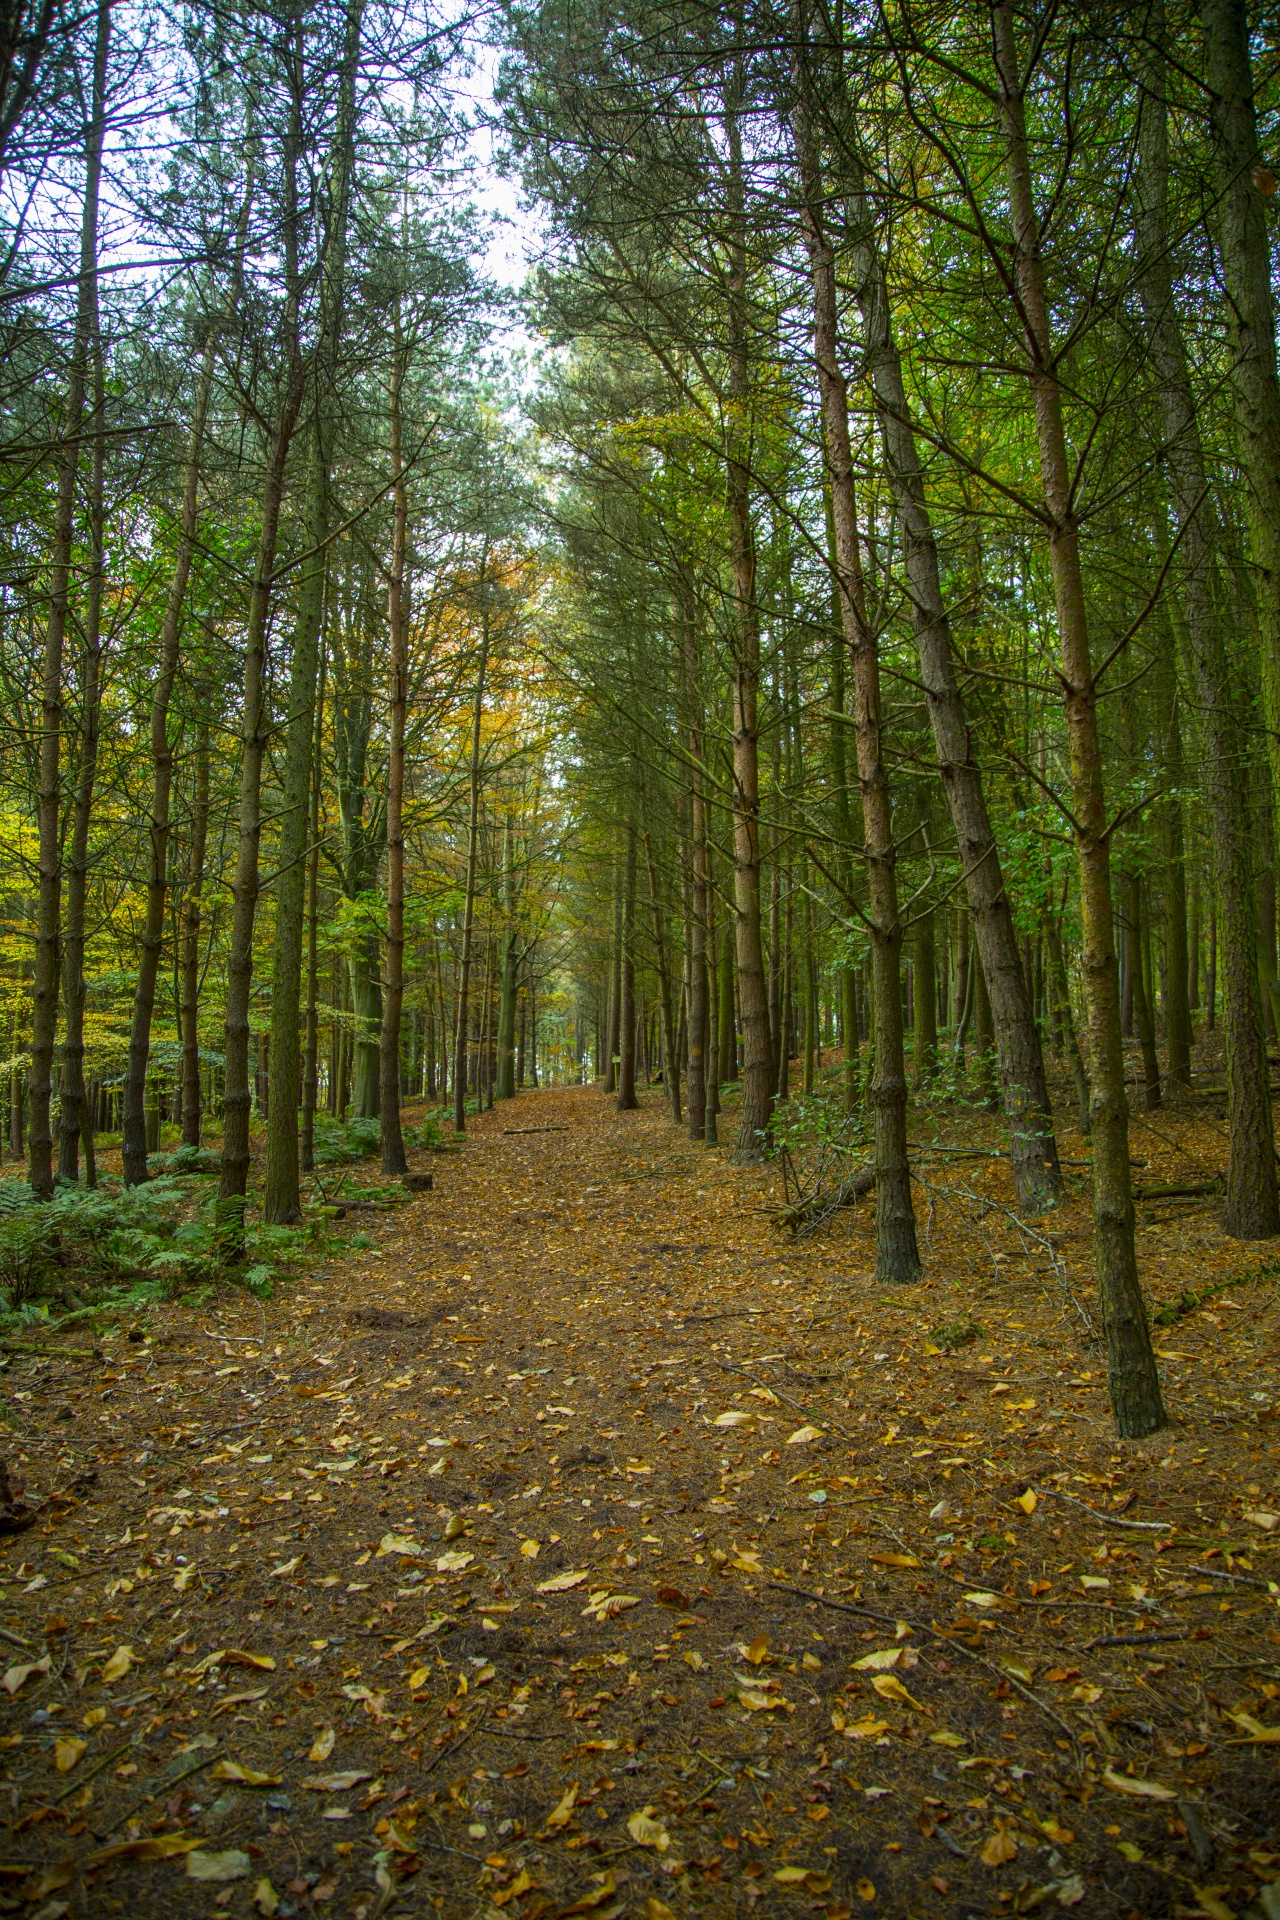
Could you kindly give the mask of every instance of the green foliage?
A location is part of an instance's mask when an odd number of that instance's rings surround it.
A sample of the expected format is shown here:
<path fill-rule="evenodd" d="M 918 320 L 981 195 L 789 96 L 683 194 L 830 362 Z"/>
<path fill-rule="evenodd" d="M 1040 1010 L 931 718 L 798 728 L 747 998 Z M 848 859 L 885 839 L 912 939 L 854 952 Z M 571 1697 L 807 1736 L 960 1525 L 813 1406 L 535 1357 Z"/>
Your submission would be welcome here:
<path fill-rule="evenodd" d="M 982 1338 L 983 1329 L 977 1322 L 961 1320 L 953 1323 L 947 1323 L 934 1328 L 929 1337 L 934 1344 L 945 1352 L 954 1352 Z"/>
<path fill-rule="evenodd" d="M 314 1161 L 317 1168 L 338 1165 L 360 1159 L 379 1151 L 381 1144 L 381 1125 L 377 1119 L 357 1118 L 339 1121 L 328 1115 L 316 1113 L 314 1125 Z"/>

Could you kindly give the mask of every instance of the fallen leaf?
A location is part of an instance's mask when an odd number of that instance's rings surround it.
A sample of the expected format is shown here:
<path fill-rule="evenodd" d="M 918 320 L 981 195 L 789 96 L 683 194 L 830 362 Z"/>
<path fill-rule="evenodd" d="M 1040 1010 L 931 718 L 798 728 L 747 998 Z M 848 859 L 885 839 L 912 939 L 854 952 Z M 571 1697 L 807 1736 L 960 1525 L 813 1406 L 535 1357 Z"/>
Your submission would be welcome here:
<path fill-rule="evenodd" d="M 207 1852 L 197 1849 L 187 1853 L 186 1872 L 189 1878 L 204 1882 L 229 1882 L 246 1877 L 250 1870 L 250 1858 L 247 1852 L 235 1848 L 217 1852 Z"/>
<path fill-rule="evenodd" d="M 318 1792 L 339 1793 L 348 1791 L 357 1785 L 374 1777 L 368 1770 L 351 1770 L 334 1772 L 303 1779 L 300 1784 L 305 1790 Z"/>
<path fill-rule="evenodd" d="M 902 1658 L 903 1648 L 873 1650 L 852 1663 L 854 1670 L 871 1671 L 886 1671 L 897 1666 Z"/>
<path fill-rule="evenodd" d="M 577 1801 L 580 1789 L 578 1782 L 572 1782 L 565 1791 L 560 1800 L 544 1822 L 547 1833 L 556 1833 L 568 1824 Z"/>
<path fill-rule="evenodd" d="M 257 1788 L 280 1785 L 281 1776 L 257 1771 L 233 1760 L 224 1759 L 217 1762 L 211 1770 L 212 1777 L 217 1780 L 235 1783 L 246 1787 Z"/>
<path fill-rule="evenodd" d="M 109 1685 L 123 1678 L 138 1662 L 131 1646 L 122 1645 L 111 1655 L 102 1668 L 101 1677 L 103 1683 Z"/>
<path fill-rule="evenodd" d="M 248 1666 L 265 1671 L 275 1671 L 276 1663 L 274 1657 L 239 1649 L 226 1649 L 221 1652 L 220 1659 L 224 1664 Z"/>
<path fill-rule="evenodd" d="M 993 1869 L 1003 1865 L 1015 1858 L 1018 1850 L 1016 1839 L 1004 1821 L 997 1821 L 996 1828 L 984 1843 L 979 1856 L 985 1866 Z"/>
<path fill-rule="evenodd" d="M 872 1677 L 871 1683 L 875 1691 L 883 1697 L 899 1701 L 918 1711 L 924 1711 L 920 1703 L 914 1699 L 899 1679 L 894 1674 L 879 1674 Z"/>
<path fill-rule="evenodd" d="M 431 1677 L 432 1669 L 428 1666 L 420 1666 L 412 1671 L 408 1679 L 408 1685 L 411 1692 L 415 1694 L 426 1687 Z"/>
<path fill-rule="evenodd" d="M 645 1920 L 677 1920 L 674 1912 L 668 1905 L 656 1896 L 651 1895 L 647 1898 L 645 1910 Z"/>
<path fill-rule="evenodd" d="M 567 1906 L 559 1909 L 559 1920 L 564 1920 L 568 1916 L 594 1912 L 617 1892 L 617 1882 L 611 1870 L 600 1877 L 600 1884 Z"/>
<path fill-rule="evenodd" d="M 963 1598 L 966 1604 L 981 1609 L 989 1609 L 1000 1605 L 1000 1596 L 985 1590 L 979 1590 L 964 1594 Z"/>
<path fill-rule="evenodd" d="M 681 1610 L 687 1610 L 690 1605 L 690 1599 L 681 1589 L 673 1585 L 664 1584 L 655 1587 L 655 1598 L 661 1605 Z"/>
<path fill-rule="evenodd" d="M 279 1907 L 279 1897 L 268 1878 L 262 1876 L 255 1884 L 251 1898 L 251 1902 L 257 1913 L 265 1920 L 270 1920 L 277 1914 Z"/>
<path fill-rule="evenodd" d="M 590 1577 L 589 1570 L 576 1570 L 558 1573 L 536 1587 L 538 1593 L 554 1593 L 568 1591 L 580 1585 Z"/>
<path fill-rule="evenodd" d="M 931 1743 L 939 1745 L 949 1749 L 956 1749 L 961 1748 L 967 1744 L 966 1739 L 950 1729 L 942 1728 L 928 1735 Z"/>
<path fill-rule="evenodd" d="M 1152 1780 L 1134 1778 L 1118 1774 L 1108 1765 L 1102 1776 L 1104 1782 L 1115 1791 L 1133 1797 L 1161 1801 L 1171 1801 L 1177 1798 L 1177 1792 Z"/>
<path fill-rule="evenodd" d="M 6 1671 L 0 1684 L 12 1695 L 18 1691 L 32 1675 L 43 1677 L 49 1673 L 51 1668 L 51 1659 L 47 1655 L 38 1661 L 14 1665 Z"/>
<path fill-rule="evenodd" d="M 336 1742 L 336 1731 L 332 1726 L 316 1734 L 307 1756 L 308 1763 L 321 1764 L 330 1757 Z"/>
<path fill-rule="evenodd" d="M 1037 1503 L 1037 1496 L 1034 1490 L 1028 1489 L 1022 1495 L 1018 1496 L 1014 1504 L 1018 1506 L 1025 1514 L 1030 1515 L 1036 1510 Z"/>
<path fill-rule="evenodd" d="M 670 1845 L 670 1837 L 667 1831 L 656 1817 L 656 1808 L 649 1806 L 631 1813 L 627 1822 L 628 1831 L 635 1842 L 643 1846 L 650 1846 L 664 1853 Z"/>
<path fill-rule="evenodd" d="M 872 1553 L 868 1558 L 875 1564 L 893 1568 L 919 1568 L 921 1564 L 918 1558 L 912 1555 L 892 1552 Z"/>
<path fill-rule="evenodd" d="M 1082 1876 L 1078 1873 L 1072 1873 L 1058 1882 L 1055 1889 L 1057 1900 L 1060 1906 L 1074 1906 L 1085 1898 L 1086 1886 Z"/>
<path fill-rule="evenodd" d="M 755 1412 L 728 1411 L 716 1417 L 712 1424 L 719 1428 L 731 1428 L 754 1422 L 756 1418 Z"/>
<path fill-rule="evenodd" d="M 873 1716 L 868 1716 L 857 1722 L 847 1722 L 841 1730 L 847 1739 L 876 1739 L 888 1731 L 889 1723 Z"/>
<path fill-rule="evenodd" d="M 186 1592 L 196 1580 L 198 1572 L 197 1567 L 192 1563 L 180 1569 L 175 1575 L 172 1584 L 174 1589 L 180 1593 Z"/>
<path fill-rule="evenodd" d="M 382 1538 L 377 1549 L 376 1558 L 392 1554 L 416 1558 L 425 1557 L 425 1550 L 420 1543 L 408 1536 L 387 1533 Z"/>
<path fill-rule="evenodd" d="M 56 1770 L 62 1773 L 70 1772 L 87 1750 L 88 1742 L 76 1736 L 65 1736 L 55 1740 L 54 1753 Z"/>
<path fill-rule="evenodd" d="M 811 1424 L 806 1424 L 797 1429 L 788 1436 L 787 1445 L 793 1445 L 806 1444 L 822 1437 L 823 1429 Z"/>
<path fill-rule="evenodd" d="M 86 1867 L 93 1867 L 118 1858 L 134 1858 L 142 1860 L 159 1860 L 187 1854 L 202 1845 L 200 1838 L 177 1832 L 172 1832 L 112 1844 L 89 1855 L 83 1863 Z"/>
<path fill-rule="evenodd" d="M 793 1710 L 792 1704 L 777 1692 L 767 1692 L 754 1688 L 740 1687 L 736 1695 L 742 1705 L 752 1711 Z"/>
<path fill-rule="evenodd" d="M 294 1573 L 301 1564 L 302 1555 L 296 1555 L 270 1570 L 270 1578 L 284 1578 Z"/>
<path fill-rule="evenodd" d="M 776 1882 L 785 1885 L 795 1885 L 802 1884 L 809 1876 L 809 1869 L 797 1865 L 784 1867 L 774 1871 L 773 1877 Z"/>
<path fill-rule="evenodd" d="M 737 1570 L 754 1574 L 762 1573 L 763 1569 L 759 1554 L 753 1550 L 743 1549 L 735 1555 L 730 1564 Z"/>
<path fill-rule="evenodd" d="M 865 1877 L 861 1877 L 855 1884 L 855 1892 L 859 1898 L 868 1903 L 873 1902 L 876 1897 L 876 1889 L 873 1883 Z"/>
<path fill-rule="evenodd" d="M 1207 1920 L 1236 1920 L 1235 1911 L 1222 1900 L 1221 1895 L 1230 1890 L 1229 1887 L 1201 1887 L 1192 1884 L 1199 1912 L 1205 1916 Z"/>
<path fill-rule="evenodd" d="M 767 1635 L 760 1635 L 748 1646 L 742 1648 L 743 1656 L 750 1664 L 758 1666 L 764 1661 L 767 1656 L 769 1647 L 769 1640 Z"/>
<path fill-rule="evenodd" d="M 455 1572 L 462 1571 L 474 1561 L 475 1556 L 468 1552 L 452 1550 L 439 1555 L 434 1563 L 438 1572 Z"/>
<path fill-rule="evenodd" d="M 529 1538 L 522 1542 L 520 1550 L 522 1556 L 532 1559 L 536 1559 L 540 1551 L 540 1542 L 535 1539 Z"/>
<path fill-rule="evenodd" d="M 1244 1729 L 1245 1738 L 1228 1740 L 1227 1745 L 1258 1744 L 1280 1744 L 1280 1723 L 1269 1725 L 1260 1722 L 1252 1716 L 1244 1712 L 1238 1711 L 1231 1713 L 1229 1717 L 1238 1725 Z"/>
<path fill-rule="evenodd" d="M 1261 1530 L 1270 1532 L 1280 1528 L 1280 1515 L 1264 1510 L 1244 1511 L 1242 1515 L 1243 1520 L 1252 1526 Z"/>
<path fill-rule="evenodd" d="M 603 1588 L 590 1596 L 588 1604 L 582 1611 L 583 1617 L 591 1617 L 602 1622 L 615 1617 L 621 1612 L 640 1604 L 640 1597 L 613 1593 Z"/>

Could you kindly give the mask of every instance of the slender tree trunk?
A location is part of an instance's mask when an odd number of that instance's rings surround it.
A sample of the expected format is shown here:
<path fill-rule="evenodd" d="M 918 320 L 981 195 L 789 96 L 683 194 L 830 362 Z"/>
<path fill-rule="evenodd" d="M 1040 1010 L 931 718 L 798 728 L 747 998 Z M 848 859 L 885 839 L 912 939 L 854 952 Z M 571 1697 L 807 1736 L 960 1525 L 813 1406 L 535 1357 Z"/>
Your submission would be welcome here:
<path fill-rule="evenodd" d="M 1240 740 L 1224 641 L 1224 610 L 1214 552 L 1205 464 L 1168 257 L 1167 220 L 1168 150 L 1164 93 L 1163 16 L 1158 12 L 1147 31 L 1155 51 L 1141 104 L 1139 194 L 1140 293 L 1159 389 L 1171 500 L 1180 525 L 1186 633 L 1198 701 L 1204 772 L 1214 852 L 1214 882 L 1223 922 L 1229 1158 L 1224 1227 L 1237 1238 L 1262 1238 L 1280 1231 L 1271 1100 L 1256 955 L 1247 809 L 1240 769 Z M 1217 913 L 1210 916 L 1211 973 L 1216 971 Z M 1210 988 L 1207 1027 L 1215 1026 L 1214 991 Z"/>
<path fill-rule="evenodd" d="M 618 1086 L 621 1037 L 621 1008 L 623 961 L 623 898 L 620 872 L 615 858 L 613 869 L 612 932 L 607 1033 L 607 1056 L 604 1090 L 605 1094 L 616 1094 Z"/>
<path fill-rule="evenodd" d="M 1069 985 L 1058 919 L 1050 906 L 1043 909 L 1043 931 L 1050 964 L 1050 988 L 1055 997 L 1059 1024 L 1063 1035 L 1077 1101 L 1078 1122 L 1083 1135 L 1088 1136 L 1091 1126 L 1089 1082 L 1080 1049 L 1071 1005 Z"/>
<path fill-rule="evenodd" d="M 510 811 L 504 817 L 501 889 L 502 928 L 498 972 L 498 1014 L 496 1048 L 496 1098 L 502 1100 L 514 1097 L 516 1089 L 515 1051 L 516 1014 L 519 978 L 518 930 L 516 924 L 516 902 L 513 868 L 513 829 Z"/>
<path fill-rule="evenodd" d="M 616 1107 L 618 1111 L 634 1110 L 638 1106 L 636 1083 L 635 913 L 637 870 L 637 829 L 630 820 L 627 825 L 622 894 L 620 1024 L 619 1068 Z"/>
<path fill-rule="evenodd" d="M 860 176 L 852 196 L 856 285 L 889 482 L 901 533 L 914 635 L 941 778 L 955 832 L 973 933 L 990 1000 L 1003 1101 L 1008 1116 L 1014 1177 L 1020 1206 L 1033 1211 L 1056 1203 L 1063 1191 L 1041 1044 L 1018 952 L 1013 918 L 966 709 L 955 671 L 949 618 L 942 590 L 938 553 L 892 320 L 887 281 Z"/>
<path fill-rule="evenodd" d="M 934 910 L 923 911 L 916 922 L 914 934 L 915 968 L 915 1015 L 913 1068 L 917 1087 L 927 1087 L 936 1075 L 938 1062 L 936 952 Z M 856 1050 L 856 1011 L 853 1020 L 853 1044 Z"/>
<path fill-rule="evenodd" d="M 1114 1414 L 1121 1437 L 1139 1437 L 1165 1425 L 1160 1386 L 1136 1264 L 1123 1049 L 1120 1028 L 1110 866 L 1110 842 L 1097 721 L 1097 692 L 1091 655 L 1072 481 L 1041 261 L 1012 0 L 996 0 L 993 17 L 1000 114 L 1005 138 L 1015 277 L 1025 332 L 1056 601 L 1064 706 L 1068 732 L 1090 1042 L 1095 1248 Z"/>
<path fill-rule="evenodd" d="M 322 645 L 320 656 L 313 750 L 313 764 L 307 885 L 307 941 L 305 1039 L 299 1156 L 301 1172 L 314 1171 L 315 1131 L 319 1066 L 318 943 L 320 832 L 323 773 L 323 735 L 326 689 L 326 652 Z"/>
<path fill-rule="evenodd" d="M 469 998 L 474 930 L 475 896 L 479 838 L 480 766 L 481 727 L 490 638 L 488 610 L 488 554 L 486 545 L 481 564 L 481 643 L 477 666 L 476 692 L 473 705 L 469 779 L 468 843 L 462 939 L 456 1005 L 454 1084 L 454 1123 L 456 1132 L 465 1132 Z"/>
<path fill-rule="evenodd" d="M 364 0 L 347 0 L 321 274 L 320 308 L 311 387 L 312 410 L 306 499 L 303 516 L 304 556 L 290 670 L 281 801 L 271 999 L 270 1104 L 263 1196 L 263 1220 L 280 1225 L 301 1218 L 298 1124 L 301 1090 L 300 999 L 314 707 L 328 562 L 331 440 L 338 351 L 342 330 L 349 202 L 355 162 L 356 88 Z"/>
<path fill-rule="evenodd" d="M 874 1115 L 877 1186 L 876 1276 L 879 1283 L 915 1281 L 921 1273 L 908 1164 L 906 1122 L 907 1097 L 900 962 L 903 933 L 898 904 L 895 843 L 889 787 L 884 758 L 878 643 L 865 615 L 845 378 L 839 362 L 835 262 L 822 222 L 820 189 L 803 104 L 797 113 L 796 142 L 802 173 L 804 234 L 813 285 L 815 350 L 835 529 L 836 562 L 842 627 L 852 666 L 855 740 L 867 869 L 874 991 L 874 1059 L 870 1099 Z"/>
<path fill-rule="evenodd" d="M 1136 871 L 1126 877 L 1127 912 L 1126 921 L 1132 959 L 1135 1025 L 1137 1029 L 1143 1066 L 1144 1105 L 1148 1111 L 1156 1111 L 1161 1105 L 1160 1071 L 1156 1046 L 1154 1019 L 1143 962 L 1145 941 L 1145 917 L 1143 906 L 1141 877 Z"/>
<path fill-rule="evenodd" d="M 679 613 L 690 770 L 690 916 L 686 924 L 688 963 L 688 1125 L 691 1138 L 701 1141 L 705 1133 L 707 1054 L 706 924 L 708 911 L 707 824 L 703 766 L 704 744 L 697 670 L 697 640 L 692 586 L 682 573 L 680 582 Z"/>
<path fill-rule="evenodd" d="M 29 1180 L 37 1198 L 50 1198 L 53 1190 L 51 1100 L 60 964 L 61 854 L 61 755 L 63 712 L 63 653 L 68 616 L 82 420 L 94 316 L 97 310 L 98 212 L 104 132 L 105 94 L 111 19 L 110 0 L 98 0 L 89 123 L 86 129 L 85 183 L 81 223 L 78 287 L 54 519 L 48 612 L 43 649 L 37 814 L 39 880 L 33 979 L 29 1085 L 30 1091 Z"/>
<path fill-rule="evenodd" d="M 1184 778 L 1181 724 L 1177 690 L 1172 694 L 1165 733 L 1164 762 L 1173 792 L 1163 806 L 1161 823 L 1164 858 L 1164 920 L 1166 963 L 1165 984 L 1165 1014 L 1168 1088 L 1171 1093 L 1185 1092 L 1191 1084 L 1191 1000 L 1189 983 L 1186 866 L 1187 856 L 1181 790 Z"/>
<path fill-rule="evenodd" d="M 59 1154 L 59 1176 L 70 1183 L 79 1180 L 79 1141 L 84 1138 L 87 1186 L 96 1186 L 92 1115 L 87 1111 L 84 1086 L 85 926 L 89 839 L 98 756 L 100 725 L 101 624 L 104 556 L 105 401 L 103 357 L 95 287 L 91 320 L 94 391 L 94 431 L 89 506 L 89 563 L 80 682 L 81 692 L 80 748 L 68 866 L 64 954 L 65 1002 Z"/>
<path fill-rule="evenodd" d="M 744 1053 L 739 1127 L 732 1158 L 739 1165 L 757 1164 L 764 1158 L 774 1090 L 761 924 L 758 727 L 760 641 L 756 583 L 756 556 L 750 494 L 751 459 L 748 418 L 752 401 L 747 318 L 747 249 L 741 141 L 741 73 L 735 73 L 725 122 L 729 150 L 728 197 L 729 254 L 728 325 L 730 388 L 726 436 L 726 482 L 730 529 L 732 652 L 732 761 L 735 939 Z"/>
<path fill-rule="evenodd" d="M 1216 189 L 1216 222 L 1232 348 L 1231 374 L 1249 531 L 1251 591 L 1255 602 L 1273 808 L 1280 808 L 1280 381 L 1278 374 L 1271 238 L 1266 205 L 1276 183 L 1267 177 L 1257 121 L 1250 53 L 1250 19 L 1246 0 L 1202 0 L 1199 9 L 1210 110 Z M 1276 973 L 1273 953 L 1268 975 Z"/>
<path fill-rule="evenodd" d="M 184 1146 L 200 1147 L 202 1114 L 199 1027 L 200 958 L 204 872 L 210 804 L 210 730 L 207 720 L 201 722 L 196 746 L 189 879 L 184 906 L 181 1019 L 183 1054 L 182 1091 L 182 1134 Z"/>
<path fill-rule="evenodd" d="M 243 1217 L 250 1159 L 251 1086 L 250 1081 L 250 1012 L 253 976 L 253 937 L 260 887 L 261 787 L 265 740 L 265 650 L 273 596 L 273 578 L 286 467 L 305 387 L 305 375 L 298 342 L 299 284 L 297 249 L 297 166 L 301 141 L 299 100 L 294 96 L 284 156 L 284 238 L 287 297 L 282 329 L 285 369 L 279 416 L 270 448 L 263 487 L 259 541 L 246 625 L 243 677 L 237 855 L 232 924 L 228 948 L 225 1017 L 223 1121 L 218 1229 L 225 1254 L 234 1259 L 244 1251 Z"/>
<path fill-rule="evenodd" d="M 393 496 L 392 556 L 388 596 L 388 627 L 390 642 L 390 718 L 386 806 L 387 878 L 387 938 L 380 1057 L 380 1096 L 383 1174 L 400 1175 L 408 1171 L 400 1119 L 400 1061 L 404 976 L 404 827 L 405 737 L 408 667 L 408 615 L 405 574 L 408 515 L 408 495 L 402 453 L 402 400 L 407 358 L 401 330 L 399 298 L 397 294 L 394 317 L 395 346 L 390 395 L 390 465 Z"/>
<path fill-rule="evenodd" d="M 673 1124 L 679 1126 L 682 1120 L 680 1085 L 681 1071 L 673 989 L 662 906 L 650 835 L 647 828 L 644 833 L 644 847 L 655 947 L 655 958 L 659 979 L 661 1019 L 662 1023 L 664 1088 L 670 1104 Z"/>

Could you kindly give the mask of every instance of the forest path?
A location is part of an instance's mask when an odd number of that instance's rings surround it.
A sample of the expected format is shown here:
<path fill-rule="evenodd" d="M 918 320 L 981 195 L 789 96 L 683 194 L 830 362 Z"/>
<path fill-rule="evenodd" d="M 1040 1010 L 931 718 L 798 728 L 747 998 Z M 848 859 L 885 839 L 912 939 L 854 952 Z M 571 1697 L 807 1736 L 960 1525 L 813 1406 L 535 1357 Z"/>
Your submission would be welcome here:
<path fill-rule="evenodd" d="M 951 1223 L 935 1194 L 928 1285 L 888 1297 L 869 1282 L 869 1209 L 798 1245 L 770 1222 L 776 1174 L 735 1170 L 673 1129 L 656 1094 L 632 1115 L 588 1089 L 528 1094 L 473 1122 L 465 1150 L 427 1157 L 436 1188 L 370 1224 L 375 1246 L 282 1286 L 269 1304 L 227 1291 L 205 1309 L 164 1308 L 145 1342 L 115 1338 L 96 1378 L 76 1358 L 17 1357 L 9 1374 L 23 1476 L 53 1503 L 4 1546 L 12 1886 L 43 1913 L 246 1914 L 615 1915 L 1027 1911 L 1037 1895 L 1093 1914 L 1190 1910 L 1195 1886 L 1236 1913 L 1279 1863 L 1274 1760 L 1249 1729 L 1274 1722 L 1280 1617 L 1265 1583 L 1275 1495 L 1274 1393 L 1250 1408 L 1240 1370 L 1275 1352 L 1275 1287 L 1242 1289 L 1238 1307 L 1176 1328 L 1181 1425 L 1138 1448 L 1111 1440 L 1100 1362 L 1070 1335 L 1073 1302 L 1010 1242 Z M 980 1296 L 983 1331 L 953 1354 L 930 1335 L 970 1321 Z M 1087 1217 L 1077 1199 L 1054 1227 L 1069 1242 Z M 49 1648 L 49 1672 L 18 1673 Z"/>

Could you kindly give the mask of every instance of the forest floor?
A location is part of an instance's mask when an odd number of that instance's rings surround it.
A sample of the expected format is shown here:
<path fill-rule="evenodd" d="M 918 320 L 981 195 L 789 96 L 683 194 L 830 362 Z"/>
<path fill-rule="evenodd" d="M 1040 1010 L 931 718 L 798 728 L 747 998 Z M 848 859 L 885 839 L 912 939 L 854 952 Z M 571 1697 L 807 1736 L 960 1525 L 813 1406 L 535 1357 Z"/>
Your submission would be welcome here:
<path fill-rule="evenodd" d="M 1015 1221 L 1006 1170 L 994 1121 L 941 1113 L 919 1195 L 927 1280 L 897 1292 L 872 1283 L 873 1200 L 798 1242 L 776 1224 L 777 1170 L 739 1171 L 675 1131 L 656 1092 L 632 1115 L 589 1089 L 528 1094 L 474 1121 L 464 1152 L 429 1158 L 436 1188 L 374 1222 L 375 1248 L 286 1280 L 266 1304 L 230 1289 L 101 1338 L 105 1362 L 57 1351 L 13 1353 L 5 1378 L 6 1451 L 38 1518 L 0 1542 L 5 1654 L 0 1776 L 12 1823 L 0 1870 L 0 1910 L 39 1915 L 549 1916 L 1025 1914 L 1280 1915 L 1280 1391 L 1275 1250 L 1227 1242 L 1203 1195 L 1144 1201 L 1139 1239 L 1171 1419 L 1142 1444 L 1115 1442 L 1092 1306 L 1091 1232 L 1077 1137 L 1068 1204 L 1029 1231 Z M 1147 1185 L 1197 1184 L 1224 1153 L 1211 1098 L 1133 1121 Z"/>

